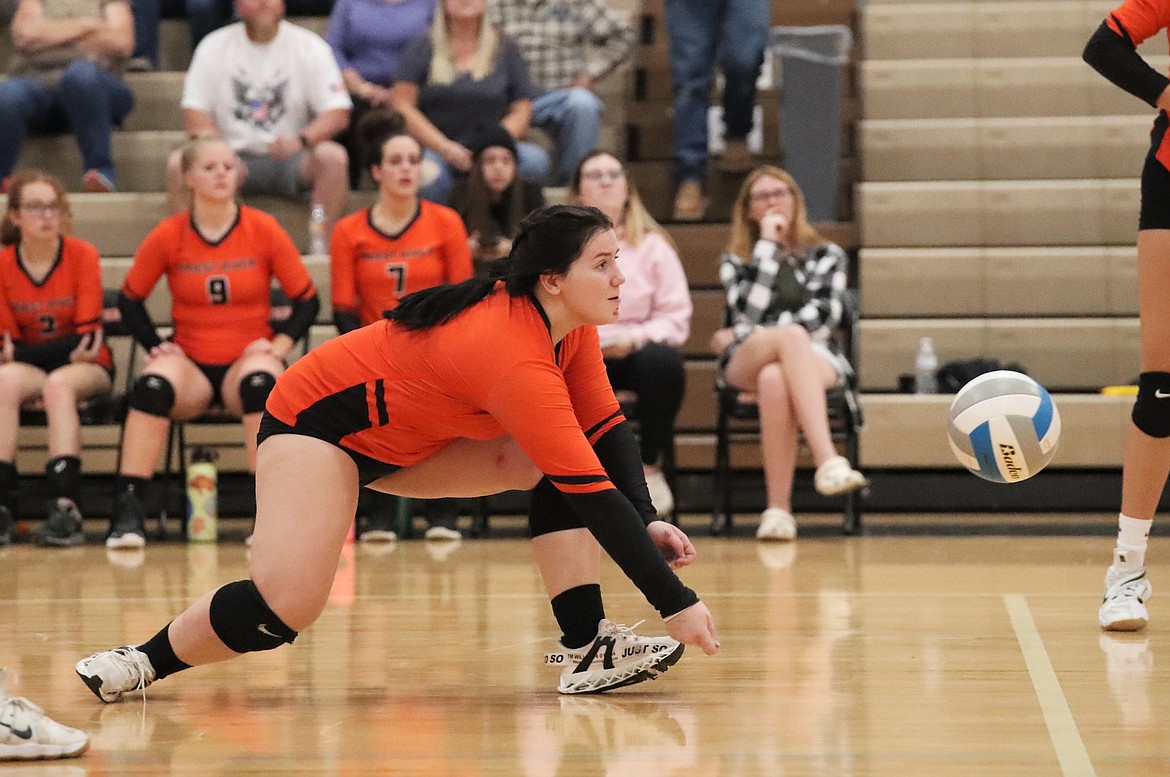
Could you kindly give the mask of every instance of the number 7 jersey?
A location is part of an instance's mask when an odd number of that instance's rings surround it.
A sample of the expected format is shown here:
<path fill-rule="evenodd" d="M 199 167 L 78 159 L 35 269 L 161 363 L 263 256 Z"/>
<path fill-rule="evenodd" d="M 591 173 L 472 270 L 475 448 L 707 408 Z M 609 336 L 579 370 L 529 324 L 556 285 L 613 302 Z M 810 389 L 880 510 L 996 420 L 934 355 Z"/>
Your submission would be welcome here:
<path fill-rule="evenodd" d="M 196 230 L 188 210 L 165 219 L 142 241 L 121 291 L 131 300 L 144 300 L 165 273 L 172 296 L 173 339 L 194 362 L 209 365 L 226 365 L 235 361 L 251 341 L 274 335 L 270 325 L 270 286 L 274 276 L 293 303 L 315 295 L 314 284 L 291 238 L 271 215 L 247 206 L 240 206 L 236 224 L 217 242 L 208 241 Z"/>

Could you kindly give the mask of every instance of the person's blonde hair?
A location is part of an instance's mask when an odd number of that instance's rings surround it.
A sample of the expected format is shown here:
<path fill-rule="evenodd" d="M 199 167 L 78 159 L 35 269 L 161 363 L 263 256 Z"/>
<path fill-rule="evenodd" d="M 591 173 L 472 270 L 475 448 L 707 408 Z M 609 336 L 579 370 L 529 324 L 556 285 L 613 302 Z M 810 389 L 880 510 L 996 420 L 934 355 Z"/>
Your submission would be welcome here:
<path fill-rule="evenodd" d="M 677 248 L 669 233 L 652 217 L 640 196 L 636 183 L 630 175 L 627 166 L 613 153 L 600 149 L 595 149 L 587 154 L 576 166 L 570 178 L 569 193 L 574 202 L 581 203 L 580 186 L 584 166 L 592 160 L 602 156 L 610 156 L 620 165 L 627 182 L 627 196 L 621 215 L 625 241 L 636 247 L 651 233 L 661 235 L 677 252 Z"/>
<path fill-rule="evenodd" d="M 184 175 L 191 170 L 198 156 L 204 149 L 217 145 L 231 146 L 227 140 L 221 136 L 205 130 L 191 134 L 180 147 L 180 170 Z"/>
<path fill-rule="evenodd" d="M 726 251 L 744 260 L 750 260 L 754 244 L 760 239 L 760 225 L 750 218 L 750 192 L 753 185 L 763 177 L 774 178 L 788 186 L 795 200 L 793 223 L 790 228 L 799 246 L 809 246 L 827 242 L 809 223 L 803 195 L 798 185 L 789 173 L 775 166 L 763 165 L 752 170 L 745 179 L 734 202 L 732 213 L 732 225 Z"/>
<path fill-rule="evenodd" d="M 58 178 L 44 171 L 37 169 L 17 170 L 10 179 L 9 184 L 6 212 L 0 226 L 0 245 L 7 246 L 17 243 L 20 239 L 20 229 L 13 217 L 21 206 L 23 189 L 32 183 L 47 183 L 54 191 L 58 201 L 61 234 L 66 235 L 70 233 L 72 225 L 72 213 L 65 188 Z"/>
<path fill-rule="evenodd" d="M 445 85 L 452 84 L 457 74 L 455 58 L 450 41 L 446 11 L 440 8 L 434 17 L 430 32 L 432 52 L 428 79 L 430 83 Z M 494 25 L 489 22 L 485 13 L 481 18 L 477 45 L 472 60 L 471 76 L 475 80 L 481 80 L 491 73 L 495 66 L 499 45 L 499 34 Z"/>

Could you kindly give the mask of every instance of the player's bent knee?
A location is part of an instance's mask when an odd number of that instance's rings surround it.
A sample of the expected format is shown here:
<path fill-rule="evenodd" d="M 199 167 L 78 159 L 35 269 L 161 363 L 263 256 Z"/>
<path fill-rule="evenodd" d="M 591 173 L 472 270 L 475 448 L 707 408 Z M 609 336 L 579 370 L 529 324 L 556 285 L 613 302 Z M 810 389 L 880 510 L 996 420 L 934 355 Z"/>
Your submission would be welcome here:
<path fill-rule="evenodd" d="M 266 651 L 294 642 L 298 633 L 286 625 L 270 608 L 252 580 L 232 582 L 220 588 L 211 599 L 209 614 L 212 628 L 220 640 L 230 649 L 238 653 Z"/>
<path fill-rule="evenodd" d="M 1170 372 L 1142 372 L 1139 379 L 1138 396 L 1132 411 L 1132 419 L 1136 427 L 1147 435 L 1156 438 L 1170 438 Z"/>
<path fill-rule="evenodd" d="M 258 370 L 245 375 L 241 380 L 240 387 L 240 396 L 242 409 L 245 414 L 258 413 L 265 409 L 266 402 L 276 383 L 276 377 L 269 372 Z"/>
<path fill-rule="evenodd" d="M 139 377 L 131 387 L 129 399 L 129 406 L 134 409 L 153 416 L 168 418 L 175 404 L 176 397 L 174 387 L 168 379 L 160 375 L 154 374 L 144 374 Z"/>

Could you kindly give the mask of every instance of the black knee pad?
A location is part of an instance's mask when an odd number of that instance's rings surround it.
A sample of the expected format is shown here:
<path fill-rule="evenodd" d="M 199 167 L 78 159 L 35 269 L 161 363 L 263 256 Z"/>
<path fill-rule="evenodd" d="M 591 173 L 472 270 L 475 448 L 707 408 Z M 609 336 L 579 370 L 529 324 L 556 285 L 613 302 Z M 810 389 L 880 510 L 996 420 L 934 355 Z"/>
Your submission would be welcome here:
<path fill-rule="evenodd" d="M 535 537 L 563 530 L 585 528 L 585 525 L 561 493 L 546 477 L 542 477 L 532 492 L 530 506 L 529 518 L 530 536 Z"/>
<path fill-rule="evenodd" d="M 129 393 L 129 407 L 157 417 L 168 418 L 175 404 L 175 389 L 168 379 L 160 375 L 152 374 L 145 374 L 138 377 L 132 386 Z"/>
<path fill-rule="evenodd" d="M 264 411 L 267 399 L 275 385 L 276 379 L 272 374 L 264 371 L 254 371 L 244 376 L 241 381 L 240 386 L 241 405 L 245 414 L 256 413 Z"/>
<path fill-rule="evenodd" d="M 210 604 L 210 619 L 212 627 L 218 637 L 229 648 L 238 653 L 266 651 L 294 642 L 298 634 L 290 628 L 270 609 L 255 585 L 251 580 L 232 582 L 220 588 L 214 595 Z"/>
<path fill-rule="evenodd" d="M 1138 396 L 1132 411 L 1132 420 L 1139 430 L 1154 438 L 1170 438 L 1170 372 L 1144 372 L 1140 374 Z"/>

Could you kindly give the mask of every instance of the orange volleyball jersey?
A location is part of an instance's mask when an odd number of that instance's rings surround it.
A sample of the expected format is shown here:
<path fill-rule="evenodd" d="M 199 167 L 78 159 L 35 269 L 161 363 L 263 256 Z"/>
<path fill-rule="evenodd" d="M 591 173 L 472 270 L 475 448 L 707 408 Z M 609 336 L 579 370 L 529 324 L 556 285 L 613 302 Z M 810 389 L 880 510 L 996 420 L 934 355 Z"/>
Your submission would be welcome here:
<path fill-rule="evenodd" d="M 542 313 L 530 298 L 510 298 L 499 283 L 495 292 L 445 325 L 414 333 L 385 320 L 335 338 L 300 358 L 279 380 L 267 403 L 267 411 L 289 426 L 308 419 L 329 426 L 330 434 L 345 448 L 386 463 L 408 466 L 423 460 L 457 437 L 487 440 L 510 434 L 536 465 L 564 492 L 585 493 L 613 488 L 591 445 L 624 419 L 608 381 L 595 327 L 577 327 L 555 348 Z M 365 401 L 331 402 L 341 394 Z M 336 409 L 345 406 L 351 411 L 348 417 Z"/>
<path fill-rule="evenodd" d="M 76 334 L 87 334 L 100 330 L 103 301 L 99 253 L 91 243 L 69 236 L 63 236 L 57 260 L 46 277 L 38 283 L 27 273 L 15 245 L 0 250 L 0 331 L 7 331 L 15 341 L 33 345 Z M 104 346 L 97 362 L 108 369 L 113 365 L 108 348 Z"/>
<path fill-rule="evenodd" d="M 376 321 L 404 295 L 441 284 L 459 282 L 472 276 L 473 269 L 466 231 L 461 218 L 453 209 L 421 199 L 419 209 L 414 219 L 397 235 L 384 234 L 372 224 L 370 208 L 363 209 L 340 220 L 335 227 L 331 241 L 331 283 L 332 303 L 335 310 L 357 314 L 362 326 Z"/>
<path fill-rule="evenodd" d="M 164 220 L 142 241 L 122 290 L 127 298 L 145 300 L 161 276 L 166 275 L 173 301 L 174 340 L 192 360 L 202 364 L 223 365 L 235 361 L 251 341 L 274 335 L 270 326 L 270 286 L 274 276 L 293 302 L 311 298 L 317 291 L 291 238 L 271 215 L 247 206 L 240 206 L 237 221 L 223 238 L 213 244 L 204 239 L 195 228 L 187 210 Z"/>

